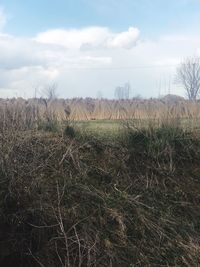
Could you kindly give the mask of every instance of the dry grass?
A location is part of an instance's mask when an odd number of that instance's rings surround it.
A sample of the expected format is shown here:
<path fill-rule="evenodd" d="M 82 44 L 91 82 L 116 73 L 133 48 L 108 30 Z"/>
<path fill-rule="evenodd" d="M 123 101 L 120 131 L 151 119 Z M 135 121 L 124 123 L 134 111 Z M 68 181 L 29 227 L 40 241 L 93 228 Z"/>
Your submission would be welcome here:
<path fill-rule="evenodd" d="M 59 121 L 65 120 L 67 119 L 79 121 L 86 120 L 103 120 L 134 119 L 162 119 L 163 114 L 167 114 L 167 116 L 173 118 L 173 117 L 185 119 L 200 119 L 200 102 L 196 101 L 197 102 L 188 101 L 180 99 L 174 99 L 170 101 L 167 99 L 157 99 L 139 100 L 135 99 L 131 100 L 110 100 L 104 99 L 100 100 L 94 99 L 79 99 L 70 99 L 66 100 L 62 99 L 49 100 L 45 99 L 32 99 L 26 100 L 22 99 L 0 100 L 0 109 L 5 112 L 7 109 L 11 110 L 21 109 L 25 115 L 21 116 L 24 120 L 27 113 L 33 118 L 38 120 L 43 119 L 54 114 Z"/>
<path fill-rule="evenodd" d="M 47 267 L 66 266 L 123 266 L 131 267 L 136 266 L 197 267 L 200 263 L 200 229 L 199 225 L 200 219 L 199 203 L 200 199 L 200 185 L 199 181 L 200 165 L 200 138 L 193 133 L 181 129 L 177 122 L 172 124 L 165 120 L 156 127 L 149 126 L 144 128 L 129 123 L 124 130 L 124 136 L 120 143 L 99 141 L 91 138 L 82 140 L 74 135 L 62 134 L 62 131 L 44 131 L 38 130 L 38 124 L 50 122 L 54 125 L 55 117 L 50 121 L 49 116 L 43 121 L 32 120 L 31 127 L 27 127 L 26 120 L 21 121 L 21 113 L 14 110 L 15 119 L 7 113 L 1 118 L 0 145 L 0 261 L 0 266 L 43 266 Z"/>

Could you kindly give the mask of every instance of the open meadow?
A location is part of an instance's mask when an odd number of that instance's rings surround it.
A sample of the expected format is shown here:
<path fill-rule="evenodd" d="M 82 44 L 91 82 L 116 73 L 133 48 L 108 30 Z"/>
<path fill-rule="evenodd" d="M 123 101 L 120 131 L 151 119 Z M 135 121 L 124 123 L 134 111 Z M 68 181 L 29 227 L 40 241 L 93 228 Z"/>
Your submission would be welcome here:
<path fill-rule="evenodd" d="M 113 118 L 108 118 L 108 113 L 99 112 L 96 118 L 80 119 L 82 110 L 73 118 L 74 110 L 72 105 L 67 104 L 61 107 L 52 108 L 53 104 L 44 99 L 33 102 L 2 101 L 0 107 L 0 266 L 60 267 L 100 267 L 119 267 L 145 267 L 195 267 L 200 266 L 200 125 L 200 102 L 186 102 L 184 111 L 181 103 L 162 103 L 159 99 L 154 110 L 152 100 L 139 103 L 127 101 L 126 105 L 132 106 L 135 115 L 131 117 L 131 111 L 127 108 L 127 117 L 123 117 L 124 111 L 113 113 Z M 112 101 L 113 106 L 121 106 L 126 104 Z M 158 106 L 167 112 L 159 113 Z M 94 106 L 90 114 L 94 114 Z M 89 102 L 96 103 L 97 99 Z"/>

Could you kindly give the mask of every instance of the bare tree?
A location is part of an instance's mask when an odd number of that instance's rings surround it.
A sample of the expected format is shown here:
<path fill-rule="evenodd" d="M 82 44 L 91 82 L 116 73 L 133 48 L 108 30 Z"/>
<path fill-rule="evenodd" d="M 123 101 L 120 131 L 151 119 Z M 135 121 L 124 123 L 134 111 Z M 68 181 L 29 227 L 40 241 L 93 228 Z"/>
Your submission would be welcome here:
<path fill-rule="evenodd" d="M 194 101 L 197 99 L 200 92 L 200 58 L 198 57 L 192 57 L 187 59 L 182 63 L 180 65 L 177 69 L 177 79 L 180 84 L 182 84 L 185 90 L 189 100 L 193 100 Z"/>
<path fill-rule="evenodd" d="M 44 93 L 48 100 L 52 100 L 57 98 L 58 97 L 57 94 L 57 85 L 58 84 L 54 83 L 52 84 L 47 87 L 46 88 L 44 91 Z"/>

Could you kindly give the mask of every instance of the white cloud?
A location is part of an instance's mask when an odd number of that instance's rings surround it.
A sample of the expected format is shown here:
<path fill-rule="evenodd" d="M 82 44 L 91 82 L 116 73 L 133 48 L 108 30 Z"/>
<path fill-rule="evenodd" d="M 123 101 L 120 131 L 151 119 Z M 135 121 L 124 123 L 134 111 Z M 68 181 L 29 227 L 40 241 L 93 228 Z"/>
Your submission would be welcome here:
<path fill-rule="evenodd" d="M 90 28 L 85 28 L 77 30 L 77 29 L 66 30 L 60 29 L 51 30 L 38 34 L 35 40 L 41 43 L 48 44 L 52 44 L 56 45 L 63 46 L 69 49 L 85 49 L 85 50 L 93 48 L 120 48 L 129 49 L 134 47 L 139 38 L 139 29 L 131 27 L 126 32 L 116 33 L 111 32 L 108 28 L 96 27 L 88 27 Z"/>
<path fill-rule="evenodd" d="M 107 28 L 95 27 L 91 27 L 87 28 L 78 30 L 77 29 L 67 30 L 61 29 L 49 30 L 45 32 L 43 32 L 37 35 L 36 40 L 37 41 L 46 44 L 53 44 L 63 46 L 67 48 L 78 49 L 79 49 L 84 45 L 89 44 L 93 44 L 97 45 L 102 42 L 107 34 L 108 34 L 108 30 Z"/>
<path fill-rule="evenodd" d="M 175 93 L 182 93 L 181 89 L 176 87 L 173 83 L 173 78 L 177 64 L 184 58 L 200 51 L 200 39 L 194 36 L 162 36 L 158 39 L 153 41 L 149 40 L 143 41 L 139 40 L 139 30 L 135 28 L 130 27 L 127 31 L 116 33 L 107 28 L 97 27 L 88 27 L 90 28 L 67 30 L 50 30 L 31 38 L 22 38 L 5 34 L 0 34 L 0 97 L 5 96 L 20 96 L 32 97 L 34 94 L 34 88 L 38 86 L 44 86 L 57 81 L 59 88 L 59 95 L 62 97 L 88 96 L 95 97 L 97 91 L 101 91 L 105 97 L 112 97 L 115 87 L 129 81 L 133 89 L 133 94 L 139 94 L 149 97 L 158 95 L 160 80 L 161 82 L 161 93 L 167 93 L 169 81 L 171 80 L 171 89 Z M 167 65 L 175 65 L 171 67 Z"/>
<path fill-rule="evenodd" d="M 137 40 L 138 42 L 140 32 L 139 31 L 137 28 L 130 27 L 127 32 L 123 32 L 115 35 L 109 39 L 107 41 L 107 47 L 112 48 L 120 48 L 129 49 L 133 48 L 136 44 Z"/>

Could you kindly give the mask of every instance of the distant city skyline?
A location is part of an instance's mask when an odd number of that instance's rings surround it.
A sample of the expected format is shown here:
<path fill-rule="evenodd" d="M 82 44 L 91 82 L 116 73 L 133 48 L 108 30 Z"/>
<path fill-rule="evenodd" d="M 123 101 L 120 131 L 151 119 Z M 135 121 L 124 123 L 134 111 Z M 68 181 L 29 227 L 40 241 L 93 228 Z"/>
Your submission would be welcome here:
<path fill-rule="evenodd" d="M 0 7 L 0 97 L 34 97 L 35 90 L 41 91 L 52 84 L 56 83 L 59 96 L 64 98 L 79 97 L 95 97 L 99 94 L 107 98 L 114 98 L 115 88 L 128 82 L 131 86 L 131 97 L 138 95 L 145 97 L 155 97 L 170 93 L 184 96 L 184 90 L 175 83 L 176 68 L 184 58 L 195 55 L 200 56 L 200 0 L 179 0 L 173 1 L 149 0 L 126 0 L 122 1 L 116 0 L 56 0 L 28 1 L 16 0 L 1 0 Z"/>

